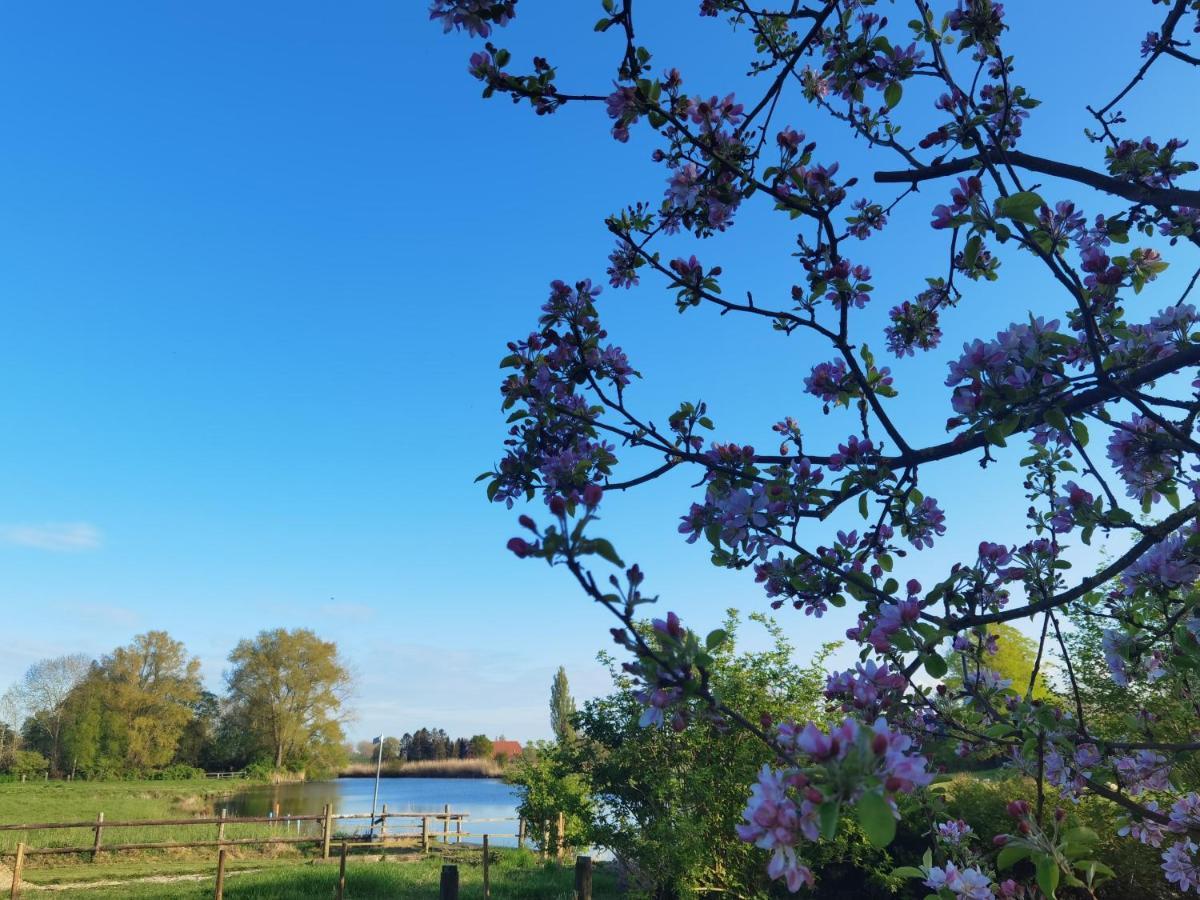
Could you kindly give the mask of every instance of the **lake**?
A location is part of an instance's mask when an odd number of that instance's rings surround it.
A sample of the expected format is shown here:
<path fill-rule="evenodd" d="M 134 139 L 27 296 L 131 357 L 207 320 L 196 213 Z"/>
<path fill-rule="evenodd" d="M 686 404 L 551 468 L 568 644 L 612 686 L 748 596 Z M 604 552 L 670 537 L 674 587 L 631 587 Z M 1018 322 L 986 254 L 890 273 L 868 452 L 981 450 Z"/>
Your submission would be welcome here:
<path fill-rule="evenodd" d="M 406 778 L 380 778 L 378 808 L 386 804 L 388 812 L 441 812 L 448 803 L 452 812 L 468 813 L 470 817 L 463 822 L 463 831 L 471 833 L 498 833 L 491 843 L 501 846 L 515 846 L 517 790 L 497 779 L 453 778 Z M 375 782 L 373 778 L 347 778 L 334 780 L 274 785 L 260 785 L 236 790 L 232 796 L 216 801 L 216 810 L 226 809 L 230 817 L 271 815 L 278 803 L 278 816 L 321 814 L 326 803 L 332 804 L 334 814 L 370 813 Z M 367 829 L 366 819 L 360 822 L 342 820 L 338 830 Z M 389 832 L 400 832 L 400 820 L 389 820 Z M 508 821 L 471 824 L 472 820 L 512 818 Z M 441 831 L 440 823 L 430 822 L 431 831 Z M 414 819 L 415 832 L 419 833 L 420 819 Z M 317 823 L 308 823 L 307 832 Z"/>

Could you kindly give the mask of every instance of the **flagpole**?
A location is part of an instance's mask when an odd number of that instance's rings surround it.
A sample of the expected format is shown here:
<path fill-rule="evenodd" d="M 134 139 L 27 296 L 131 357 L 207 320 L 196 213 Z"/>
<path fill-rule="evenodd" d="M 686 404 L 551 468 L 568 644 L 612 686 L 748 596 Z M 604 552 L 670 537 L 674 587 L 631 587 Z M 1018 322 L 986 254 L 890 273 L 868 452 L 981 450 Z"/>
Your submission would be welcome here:
<path fill-rule="evenodd" d="M 371 821 L 370 826 L 369 839 L 373 840 L 374 836 L 374 831 L 376 807 L 378 797 L 383 745 L 384 736 L 381 734 L 376 741 L 379 746 L 377 757 L 377 767 L 371 813 Z"/>

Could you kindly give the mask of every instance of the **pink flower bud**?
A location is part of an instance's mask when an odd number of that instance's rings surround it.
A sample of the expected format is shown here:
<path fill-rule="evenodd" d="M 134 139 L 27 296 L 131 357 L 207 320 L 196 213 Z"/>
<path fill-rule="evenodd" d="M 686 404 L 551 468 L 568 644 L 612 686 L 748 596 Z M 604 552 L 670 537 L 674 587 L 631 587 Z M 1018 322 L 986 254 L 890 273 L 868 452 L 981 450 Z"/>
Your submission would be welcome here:
<path fill-rule="evenodd" d="M 1005 846 L 1009 840 L 1009 835 L 1005 834 L 998 834 L 993 837 L 993 844 L 998 847 Z"/>
<path fill-rule="evenodd" d="M 521 526 L 530 530 L 536 530 L 536 525 L 533 519 L 527 515 L 521 515 L 518 520 L 518 522 Z"/>
<path fill-rule="evenodd" d="M 523 539 L 519 537 L 514 537 L 507 542 L 507 548 L 519 558 L 524 558 L 530 554 L 531 550 L 531 546 Z"/>
<path fill-rule="evenodd" d="M 890 793 L 895 793 L 899 791 L 903 788 L 904 782 L 899 778 L 895 776 L 889 776 L 884 783 L 885 790 Z"/>
<path fill-rule="evenodd" d="M 873 738 L 871 746 L 873 752 L 877 755 L 883 755 L 886 751 L 888 747 L 888 738 L 885 734 L 876 733 Z"/>
<path fill-rule="evenodd" d="M 566 511 L 566 501 L 561 496 L 555 495 L 550 498 L 549 503 L 550 511 L 556 516 L 563 516 Z"/>
<path fill-rule="evenodd" d="M 584 490 L 583 495 L 584 504 L 589 508 L 594 508 L 600 503 L 603 496 L 603 490 L 598 484 L 588 484 Z"/>

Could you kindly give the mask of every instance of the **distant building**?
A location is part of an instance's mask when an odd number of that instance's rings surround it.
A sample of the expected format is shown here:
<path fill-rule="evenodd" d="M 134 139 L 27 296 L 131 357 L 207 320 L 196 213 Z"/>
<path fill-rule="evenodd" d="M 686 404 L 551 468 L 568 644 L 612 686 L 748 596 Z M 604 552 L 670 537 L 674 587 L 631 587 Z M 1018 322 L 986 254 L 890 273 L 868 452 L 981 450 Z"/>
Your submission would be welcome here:
<path fill-rule="evenodd" d="M 522 748 L 519 742 L 512 740 L 497 740 L 493 742 L 493 757 L 499 759 L 502 757 L 511 758 L 522 755 Z"/>

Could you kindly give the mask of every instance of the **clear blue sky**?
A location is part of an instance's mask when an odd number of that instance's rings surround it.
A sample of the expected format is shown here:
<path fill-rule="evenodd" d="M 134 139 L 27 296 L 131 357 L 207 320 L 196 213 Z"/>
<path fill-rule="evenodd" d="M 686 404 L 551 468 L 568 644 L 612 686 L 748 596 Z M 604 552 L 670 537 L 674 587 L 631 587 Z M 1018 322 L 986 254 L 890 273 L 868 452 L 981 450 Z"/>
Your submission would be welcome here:
<path fill-rule="evenodd" d="M 515 514 L 488 506 L 473 478 L 499 454 L 498 361 L 505 340 L 529 332 L 551 277 L 604 279 L 604 215 L 631 200 L 661 197 L 661 171 L 648 163 L 644 135 L 617 146 L 598 108 L 568 109 L 548 120 L 503 101 L 484 102 L 465 68 L 475 42 L 430 25 L 424 2 L 75 2 L 8 5 L 0 14 L 0 295 L 3 299 L 0 477 L 0 688 L 40 657 L 78 650 L 98 655 L 149 628 L 165 628 L 197 654 L 214 689 L 232 644 L 262 628 L 306 626 L 336 640 L 362 676 L 351 737 L 430 726 L 528 739 L 548 734 L 546 703 L 553 669 L 564 663 L 581 697 L 605 686 L 594 656 L 610 623 L 557 572 L 516 560 L 503 549 Z M 825 420 L 799 383 L 825 350 L 701 311 L 679 318 L 669 298 L 647 279 L 635 292 L 605 291 L 604 307 L 614 338 L 648 376 L 633 397 L 660 419 L 683 398 L 708 398 L 722 438 L 771 445 L 770 423 L 790 414 L 807 421 L 813 446 L 850 433 L 850 420 Z M 1147 4 L 1113 0 L 1087 4 L 1009 3 L 1019 75 L 1045 103 L 1029 122 L 1027 150 L 1078 155 L 1087 103 L 1106 99 L 1135 64 Z M 683 476 L 605 503 L 607 531 L 627 557 L 640 560 L 668 605 L 710 628 L 725 607 L 765 608 L 751 579 L 716 571 L 674 531 L 692 496 Z M 900 418 L 933 440 L 948 409 L 943 365 L 964 339 L 1063 302 L 1018 259 L 998 286 L 972 287 L 939 352 L 897 365 Z M 521 0 L 518 21 L 494 39 L 522 61 L 538 51 L 560 65 L 563 88 L 604 88 L 619 51 L 617 35 L 591 35 L 599 5 Z M 1009 476 L 964 462 L 929 484 L 961 531 L 909 574 L 929 573 L 981 539 L 1020 540 L 1022 503 Z M 728 50 L 726 26 L 700 19 L 693 1 L 642 5 L 657 64 L 680 66 L 689 87 L 715 93 L 739 82 L 746 52 Z M 776 217 L 748 212 L 728 234 L 697 251 L 727 268 L 727 291 L 780 297 L 794 278 L 787 227 Z M 921 227 L 944 192 L 933 185 L 908 206 L 891 237 L 862 248 L 881 285 L 861 324 L 875 345 L 887 308 L 918 290 L 937 237 Z M 1158 78 L 1138 89 L 1135 119 L 1187 127 L 1186 100 Z M 817 156 L 861 165 L 864 154 L 800 105 L 780 118 L 826 141 Z M 803 652 L 840 635 L 847 621 L 783 616 Z M 1147 291 L 1147 315 L 1169 301 L 1167 292 Z M 1098 47 L 1114 48 L 1111 71 L 1095 63 Z"/>

